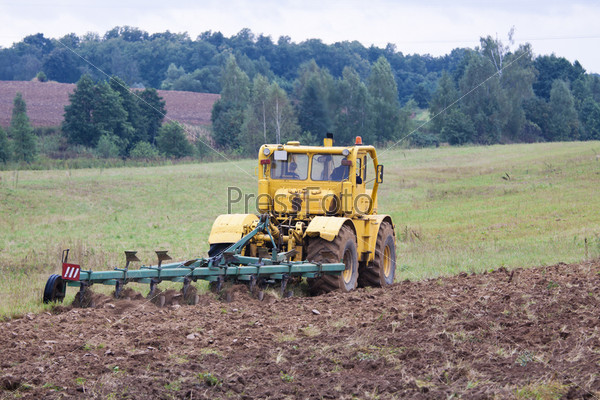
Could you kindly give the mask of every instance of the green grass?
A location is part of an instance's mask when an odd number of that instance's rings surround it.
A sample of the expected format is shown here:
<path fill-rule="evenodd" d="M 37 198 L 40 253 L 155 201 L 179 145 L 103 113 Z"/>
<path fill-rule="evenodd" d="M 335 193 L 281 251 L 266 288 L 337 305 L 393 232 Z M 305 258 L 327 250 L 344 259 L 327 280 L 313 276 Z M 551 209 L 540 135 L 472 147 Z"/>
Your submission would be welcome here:
<path fill-rule="evenodd" d="M 398 254 L 399 279 L 416 279 L 452 274 L 462 271 L 477 272 L 502 266 L 509 267 L 541 265 L 559 262 L 576 262 L 585 258 L 585 242 L 587 238 L 588 257 L 598 257 L 600 250 L 600 199 L 597 194 L 600 183 L 600 142 L 579 142 L 504 146 L 447 148 L 385 152 L 381 157 L 386 166 L 387 184 L 382 188 L 380 209 L 391 212 L 396 224 L 399 239 Z"/>
<path fill-rule="evenodd" d="M 380 160 L 385 166 L 385 180 L 379 195 L 379 212 L 392 215 L 396 225 L 398 241 L 398 262 L 397 279 L 419 279 L 467 271 L 478 272 L 493 268 L 527 266 L 579 261 L 585 258 L 586 250 L 589 258 L 600 256 L 600 242 L 600 142 L 563 143 L 401 150 L 379 149 Z M 227 186 L 236 186 L 248 193 L 256 192 L 255 160 L 243 160 L 232 163 L 212 163 L 130 168 L 0 172 L 0 315 L 16 315 L 41 309 L 40 297 L 48 275 L 59 271 L 61 249 L 72 248 L 71 261 L 99 270 L 124 264 L 123 250 L 137 250 L 144 264 L 155 263 L 153 250 L 168 249 L 175 260 L 206 255 L 208 234 L 215 216 L 227 212 Z M 233 212 L 244 212 L 241 204 L 234 207 Z"/>
<path fill-rule="evenodd" d="M 532 384 L 516 390 L 515 395 L 516 399 L 520 400 L 523 399 L 548 400 L 556 400 L 562 398 L 569 390 L 569 386 L 560 383 L 555 381 L 548 381 L 550 382 Z"/>

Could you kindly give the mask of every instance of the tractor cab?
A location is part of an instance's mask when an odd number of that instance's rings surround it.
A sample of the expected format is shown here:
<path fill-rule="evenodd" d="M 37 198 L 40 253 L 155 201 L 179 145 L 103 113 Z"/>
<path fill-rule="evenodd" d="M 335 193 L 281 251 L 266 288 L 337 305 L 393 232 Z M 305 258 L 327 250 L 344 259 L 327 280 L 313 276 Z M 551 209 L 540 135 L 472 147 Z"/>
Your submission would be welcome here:
<path fill-rule="evenodd" d="M 333 138 L 330 134 L 324 140 L 323 146 L 302 146 L 297 140 L 284 144 L 267 144 L 262 146 L 259 153 L 259 209 L 261 213 L 269 212 L 283 217 L 293 215 L 302 219 L 317 215 L 342 216 L 351 216 L 376 213 L 377 205 L 377 188 L 383 177 L 383 166 L 379 165 L 374 147 L 363 145 L 359 136 L 354 146 L 333 146 Z"/>

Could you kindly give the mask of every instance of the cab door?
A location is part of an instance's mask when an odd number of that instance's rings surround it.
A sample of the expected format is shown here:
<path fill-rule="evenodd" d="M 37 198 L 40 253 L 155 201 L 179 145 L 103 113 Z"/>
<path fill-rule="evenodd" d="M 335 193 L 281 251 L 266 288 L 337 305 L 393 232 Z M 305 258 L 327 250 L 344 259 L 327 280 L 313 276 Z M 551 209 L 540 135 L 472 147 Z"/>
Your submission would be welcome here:
<path fill-rule="evenodd" d="M 367 184 L 367 154 L 364 152 L 358 152 L 356 160 L 356 174 L 354 178 L 356 183 L 354 195 L 354 202 L 355 212 L 359 214 L 366 214 L 369 208 L 370 198 L 366 190 Z"/>

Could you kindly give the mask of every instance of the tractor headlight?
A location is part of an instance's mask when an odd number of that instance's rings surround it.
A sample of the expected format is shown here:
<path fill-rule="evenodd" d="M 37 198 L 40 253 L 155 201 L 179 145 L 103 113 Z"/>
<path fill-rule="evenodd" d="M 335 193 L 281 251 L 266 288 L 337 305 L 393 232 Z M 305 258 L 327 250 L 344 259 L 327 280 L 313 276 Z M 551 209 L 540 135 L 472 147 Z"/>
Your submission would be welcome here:
<path fill-rule="evenodd" d="M 269 148 L 265 148 L 263 149 L 263 153 L 265 156 L 269 156 L 271 152 Z"/>
<path fill-rule="evenodd" d="M 343 149 L 342 154 L 347 157 L 350 153 L 351 152 L 347 149 Z"/>

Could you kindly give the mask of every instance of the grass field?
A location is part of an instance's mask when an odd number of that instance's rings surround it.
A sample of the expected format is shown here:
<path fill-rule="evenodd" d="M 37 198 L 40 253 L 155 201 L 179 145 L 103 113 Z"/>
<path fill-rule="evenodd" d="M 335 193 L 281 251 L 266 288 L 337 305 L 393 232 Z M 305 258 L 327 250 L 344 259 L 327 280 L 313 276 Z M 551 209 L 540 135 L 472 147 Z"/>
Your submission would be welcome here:
<path fill-rule="evenodd" d="M 397 280 L 426 278 L 463 272 L 478 272 L 503 266 L 508 268 L 578 261 L 600 256 L 600 141 L 479 147 L 447 147 L 417 150 L 379 150 L 380 160 L 385 166 L 385 180 L 379 196 L 379 212 L 391 214 L 396 224 L 398 241 Z M 61 249 L 72 248 L 72 261 L 97 270 L 123 265 L 123 250 L 136 250 L 145 264 L 155 263 L 153 250 L 168 249 L 175 260 L 205 255 L 208 248 L 207 239 L 214 217 L 227 211 L 227 186 L 235 186 L 247 193 L 256 192 L 255 160 L 245 160 L 232 163 L 190 164 L 164 167 L 0 172 L 0 317 L 42 310 L 40 299 L 48 275 L 59 270 Z M 241 212 L 243 208 L 239 206 L 232 211 Z"/>

